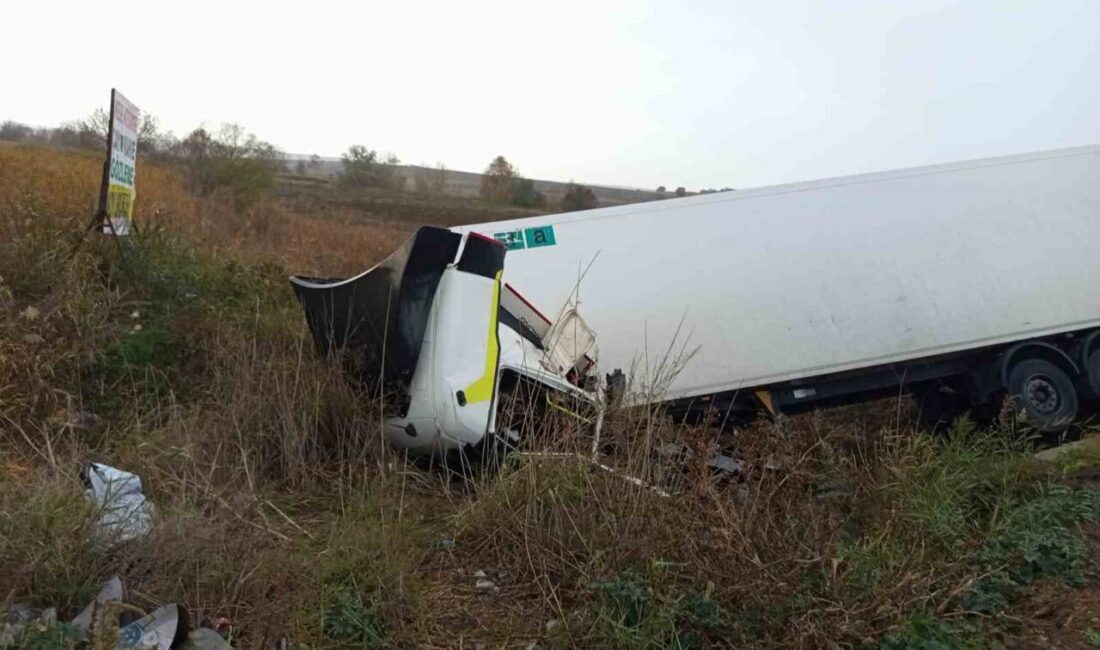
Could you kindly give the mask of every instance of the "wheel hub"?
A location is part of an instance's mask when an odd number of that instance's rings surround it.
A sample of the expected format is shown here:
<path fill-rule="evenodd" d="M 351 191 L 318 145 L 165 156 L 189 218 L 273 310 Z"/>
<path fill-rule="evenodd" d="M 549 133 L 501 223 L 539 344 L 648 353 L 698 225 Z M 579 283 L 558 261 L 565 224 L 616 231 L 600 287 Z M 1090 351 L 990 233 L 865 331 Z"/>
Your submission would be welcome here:
<path fill-rule="evenodd" d="M 1049 414 L 1057 410 L 1061 401 L 1058 392 L 1050 378 L 1039 375 L 1028 378 L 1024 386 L 1024 395 L 1030 406 L 1040 413 Z"/>

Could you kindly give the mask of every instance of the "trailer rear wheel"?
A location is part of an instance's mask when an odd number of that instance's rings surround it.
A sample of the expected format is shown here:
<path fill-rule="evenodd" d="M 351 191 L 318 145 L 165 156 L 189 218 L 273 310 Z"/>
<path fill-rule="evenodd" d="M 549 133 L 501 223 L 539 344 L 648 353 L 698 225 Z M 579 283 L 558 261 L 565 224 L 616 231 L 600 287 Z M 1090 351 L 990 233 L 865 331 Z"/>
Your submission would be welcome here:
<path fill-rule="evenodd" d="M 1036 429 L 1049 433 L 1060 432 L 1067 428 L 1077 416 L 1078 401 L 1074 383 L 1065 371 L 1053 363 L 1044 359 L 1032 358 L 1022 360 L 1013 365 L 1009 373 L 1007 392 L 1017 408 Z"/>

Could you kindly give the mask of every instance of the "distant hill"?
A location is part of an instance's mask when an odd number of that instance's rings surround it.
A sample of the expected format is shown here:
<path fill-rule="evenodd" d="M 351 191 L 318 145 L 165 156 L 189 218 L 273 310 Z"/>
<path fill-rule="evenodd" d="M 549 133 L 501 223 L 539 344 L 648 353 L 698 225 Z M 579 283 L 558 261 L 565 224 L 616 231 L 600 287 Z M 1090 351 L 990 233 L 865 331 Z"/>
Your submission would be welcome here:
<path fill-rule="evenodd" d="M 602 207 L 656 200 L 673 197 L 672 191 L 661 194 L 651 190 L 595 185 L 583 183 L 593 191 Z M 446 169 L 443 194 L 459 197 L 478 197 L 483 174 L 474 172 Z M 342 161 L 338 158 L 322 157 L 318 166 L 306 169 L 306 175 L 332 179 L 343 170 Z M 532 179 L 537 190 L 543 193 L 551 204 L 556 204 L 564 194 L 569 183 L 556 181 Z M 433 168 L 416 165 L 398 165 L 400 172 L 405 178 L 407 186 L 411 189 L 418 175 L 430 175 L 438 172 Z M 287 154 L 288 168 L 292 171 L 299 160 L 309 162 L 310 156 L 298 154 Z"/>

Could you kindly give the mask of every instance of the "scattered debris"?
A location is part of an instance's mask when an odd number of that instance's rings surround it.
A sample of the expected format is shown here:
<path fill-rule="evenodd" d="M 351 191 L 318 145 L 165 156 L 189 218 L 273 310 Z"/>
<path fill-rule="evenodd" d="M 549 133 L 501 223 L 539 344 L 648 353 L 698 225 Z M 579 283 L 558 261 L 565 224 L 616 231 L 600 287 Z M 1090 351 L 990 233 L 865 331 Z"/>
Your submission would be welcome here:
<path fill-rule="evenodd" d="M 476 579 L 475 586 L 476 590 L 486 593 L 499 593 L 500 589 L 492 580 L 488 579 L 486 572 L 483 570 L 478 570 L 472 573 L 472 577 Z"/>
<path fill-rule="evenodd" d="M 3 626 L 0 630 L 0 648 L 21 647 L 20 643 L 30 643 L 25 647 L 38 647 L 36 637 L 25 638 L 29 633 L 53 640 L 67 639 L 65 648 L 85 642 L 91 647 L 104 650 L 113 646 L 114 650 L 231 650 L 231 646 L 219 633 L 219 628 L 228 629 L 231 624 L 228 618 L 217 617 L 206 627 L 190 630 L 188 611 L 176 604 L 165 605 L 135 620 L 118 615 L 130 612 L 141 614 L 142 610 L 123 602 L 125 591 L 121 578 L 115 576 L 105 583 L 95 598 L 68 624 L 58 623 L 56 609 L 36 610 L 25 604 L 15 604 L 8 608 L 2 617 Z"/>
<path fill-rule="evenodd" d="M 86 635 L 96 617 L 105 605 L 112 602 L 121 602 L 124 597 L 123 583 L 119 577 L 115 576 L 105 583 L 95 598 L 71 621 L 71 625 Z"/>
<path fill-rule="evenodd" d="M 656 450 L 662 457 L 681 462 L 691 461 L 695 454 L 693 450 L 685 445 L 674 442 L 662 443 Z M 742 470 L 741 462 L 734 459 L 730 456 L 724 454 L 716 453 L 708 459 L 706 463 L 709 468 L 732 475 L 739 475 Z"/>
<path fill-rule="evenodd" d="M 56 625 L 56 610 L 52 608 L 41 611 L 36 610 L 23 603 L 16 603 L 9 607 L 4 615 L 4 623 L 0 631 L 0 648 L 13 647 L 26 632 L 36 629 L 43 630 Z"/>
<path fill-rule="evenodd" d="M 187 619 L 185 611 L 173 603 L 155 610 L 146 616 L 120 629 L 116 650 L 132 650 L 145 649 L 166 650 L 179 645 L 187 633 Z"/>
<path fill-rule="evenodd" d="M 722 454 L 717 454 L 710 458 L 707 463 L 708 467 L 733 475 L 737 475 L 741 473 L 741 463 L 735 460 L 730 456 Z"/>
<path fill-rule="evenodd" d="M 85 494 L 99 506 L 101 512 L 100 525 L 101 534 L 112 543 L 121 542 L 144 536 L 151 526 L 152 506 L 144 497 L 139 476 L 103 464 L 91 463 L 86 470 L 85 477 L 88 488 Z"/>

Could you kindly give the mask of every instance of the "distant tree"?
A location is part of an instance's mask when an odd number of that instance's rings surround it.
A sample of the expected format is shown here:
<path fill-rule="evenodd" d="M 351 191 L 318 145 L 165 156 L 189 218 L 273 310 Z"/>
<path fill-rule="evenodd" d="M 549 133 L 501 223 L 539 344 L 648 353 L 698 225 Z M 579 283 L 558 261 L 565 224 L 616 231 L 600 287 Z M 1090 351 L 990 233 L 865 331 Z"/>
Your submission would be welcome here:
<path fill-rule="evenodd" d="M 310 156 L 308 165 L 310 169 L 319 169 L 322 165 L 322 161 L 319 155 L 314 154 Z"/>
<path fill-rule="evenodd" d="M 663 185 L 661 185 L 656 188 L 656 192 L 659 194 L 664 194 L 666 191 L 666 187 Z"/>
<path fill-rule="evenodd" d="M 480 190 L 481 196 L 488 200 L 502 203 L 512 201 L 515 193 L 513 186 L 518 174 L 517 170 L 502 156 L 497 156 L 489 165 L 483 173 Z"/>
<path fill-rule="evenodd" d="M 274 173 L 285 167 L 285 155 L 274 145 L 260 140 L 236 124 L 225 124 L 215 136 L 201 126 L 173 147 L 172 156 L 182 170 L 190 188 L 201 195 L 227 194 L 237 210 L 244 211 L 253 206 L 274 183 Z"/>
<path fill-rule="evenodd" d="M 514 205 L 529 208 L 540 208 L 545 207 L 546 203 L 545 196 L 535 188 L 534 182 L 530 179 L 519 177 L 513 178 L 511 201 Z"/>
<path fill-rule="evenodd" d="M 34 129 L 30 126 L 9 120 L 0 124 L 0 140 L 19 142 L 25 141 L 31 138 L 34 134 Z"/>
<path fill-rule="evenodd" d="M 598 204 L 598 199 L 592 190 L 586 186 L 571 182 L 567 187 L 566 191 L 561 200 L 559 206 L 561 211 L 566 212 L 584 210 L 595 208 Z"/>
<path fill-rule="evenodd" d="M 215 169 L 218 156 L 212 135 L 202 126 L 193 131 L 177 144 L 175 156 L 191 190 L 201 195 L 210 195 L 217 186 Z"/>
<path fill-rule="evenodd" d="M 110 118 L 108 112 L 101 108 L 97 108 L 86 118 L 77 122 L 79 129 L 83 131 L 97 136 L 101 139 L 105 139 L 109 130 Z"/>
<path fill-rule="evenodd" d="M 307 170 L 307 165 L 305 159 L 298 159 L 295 165 L 295 172 L 299 175 L 305 175 Z"/>
<path fill-rule="evenodd" d="M 348 151 L 341 156 L 343 169 L 339 177 L 339 184 L 346 187 L 359 186 L 367 186 L 372 184 L 377 174 L 377 168 L 382 164 L 378 159 L 378 152 L 361 145 L 357 144 L 349 147 Z"/>
<path fill-rule="evenodd" d="M 362 145 L 352 145 L 342 157 L 343 169 L 338 178 L 338 184 L 346 188 L 359 187 L 381 187 L 399 190 L 404 182 L 404 177 L 397 173 L 397 167 L 400 163 L 400 159 L 392 153 L 386 154 L 385 158 L 380 158 L 379 153 Z"/>
<path fill-rule="evenodd" d="M 675 193 L 676 197 L 682 197 L 686 196 L 686 189 L 682 186 L 676 188 Z"/>
<path fill-rule="evenodd" d="M 104 149 L 106 145 L 107 128 L 109 121 L 108 114 L 102 109 L 96 109 L 88 118 L 63 123 L 50 133 L 50 144 L 61 147 L 88 149 Z"/>

